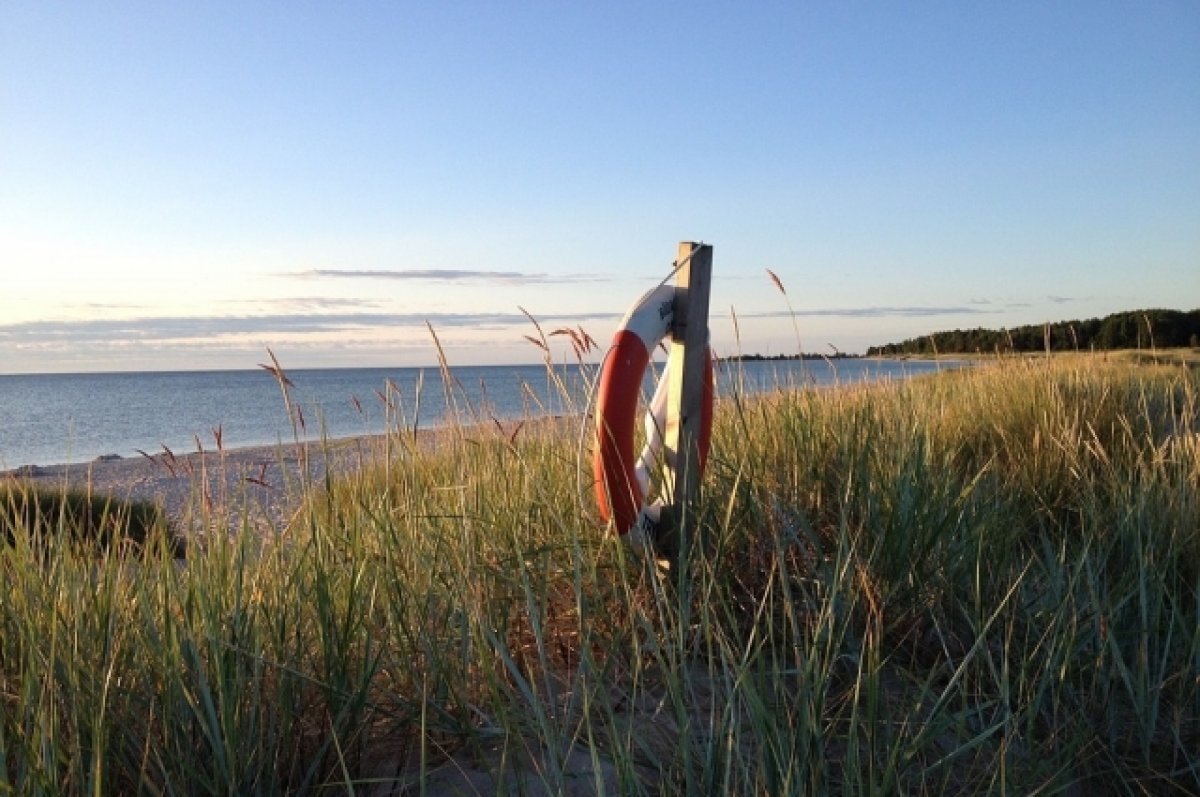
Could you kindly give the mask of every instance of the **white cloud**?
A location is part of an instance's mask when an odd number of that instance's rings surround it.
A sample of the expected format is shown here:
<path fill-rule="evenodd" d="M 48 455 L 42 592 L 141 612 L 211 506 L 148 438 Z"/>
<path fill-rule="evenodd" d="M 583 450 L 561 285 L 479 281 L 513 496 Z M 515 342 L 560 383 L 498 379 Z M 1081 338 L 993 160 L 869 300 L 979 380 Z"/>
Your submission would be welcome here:
<path fill-rule="evenodd" d="M 280 276 L 302 279 L 352 279 L 448 282 L 456 283 L 467 282 L 485 282 L 522 285 L 535 284 L 571 284 L 575 283 L 608 281 L 610 278 L 594 274 L 550 274 L 542 272 L 498 271 L 457 269 L 312 269 L 304 271 L 286 272 Z"/>

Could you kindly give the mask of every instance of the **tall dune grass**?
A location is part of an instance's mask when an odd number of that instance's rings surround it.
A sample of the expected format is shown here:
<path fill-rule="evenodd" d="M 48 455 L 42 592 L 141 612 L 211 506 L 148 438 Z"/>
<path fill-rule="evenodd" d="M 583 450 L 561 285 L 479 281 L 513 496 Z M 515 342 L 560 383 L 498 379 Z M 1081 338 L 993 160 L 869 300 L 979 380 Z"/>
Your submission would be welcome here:
<path fill-rule="evenodd" d="M 299 484 L 304 510 L 276 534 L 209 535 L 180 566 L 163 545 L 135 560 L 75 542 L 40 560 L 19 542 L 0 547 L 0 794 L 507 793 L 701 794 L 1196 793 L 1200 786 L 1200 384 L 1196 370 L 1079 359 L 1012 361 L 897 383 L 727 398 L 719 409 L 695 544 L 669 573 L 630 554 L 600 530 L 576 435 L 553 424 L 527 424 L 518 430 L 459 425 L 431 449 L 398 422 L 384 462 L 338 481 Z"/>

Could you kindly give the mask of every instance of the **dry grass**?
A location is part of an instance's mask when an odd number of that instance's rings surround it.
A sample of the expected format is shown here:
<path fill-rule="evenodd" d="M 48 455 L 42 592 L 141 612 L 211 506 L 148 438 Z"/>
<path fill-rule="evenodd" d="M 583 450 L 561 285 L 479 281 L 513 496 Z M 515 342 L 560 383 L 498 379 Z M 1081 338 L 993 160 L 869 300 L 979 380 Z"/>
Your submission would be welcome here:
<path fill-rule="evenodd" d="M 533 424 L 518 432 L 463 425 L 430 450 L 399 424 L 385 462 L 344 479 L 298 483 L 306 509 L 283 534 L 213 536 L 180 567 L 163 550 L 136 563 L 73 546 L 37 564 L 22 544 L 0 546 L 0 571 L 9 595 L 0 611 L 0 793 L 417 793 L 674 794 L 963 793 L 1188 793 L 1200 790 L 1200 384 L 1191 367 L 1080 358 L 1010 362 L 892 384 L 732 398 L 720 406 L 700 512 L 702 534 L 677 568 L 665 574 L 603 535 L 575 433 Z"/>

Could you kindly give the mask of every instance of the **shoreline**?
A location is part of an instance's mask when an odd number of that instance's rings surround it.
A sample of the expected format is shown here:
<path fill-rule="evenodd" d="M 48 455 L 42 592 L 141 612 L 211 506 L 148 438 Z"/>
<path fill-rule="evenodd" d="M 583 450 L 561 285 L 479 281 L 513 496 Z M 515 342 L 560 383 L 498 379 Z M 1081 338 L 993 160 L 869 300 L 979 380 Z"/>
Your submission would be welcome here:
<path fill-rule="evenodd" d="M 343 476 L 383 456 L 385 435 L 365 435 L 348 438 L 251 446 L 175 454 L 165 451 L 148 456 L 116 458 L 103 456 L 89 462 L 23 467 L 0 472 L 0 479 L 38 487 L 60 489 L 79 489 L 120 500 L 148 501 L 160 505 L 172 523 L 184 530 L 205 516 L 226 517 L 231 525 L 248 518 L 257 525 L 283 525 L 299 505 L 305 484 L 324 479 L 328 472 Z"/>
<path fill-rule="evenodd" d="M 361 468 L 383 461 L 389 450 L 395 451 L 397 446 L 408 446 L 430 452 L 454 434 L 513 436 L 526 431 L 573 427 L 580 419 L 567 416 L 551 416 L 529 421 L 500 421 L 456 427 L 437 427 L 405 433 L 400 443 L 396 434 L 374 434 L 197 451 L 181 454 L 165 451 L 138 457 L 98 457 L 90 462 L 21 467 L 0 472 L 0 481 L 53 489 L 79 489 L 118 500 L 147 501 L 158 504 L 180 531 L 196 530 L 203 519 L 223 518 L 232 530 L 245 520 L 262 529 L 282 529 L 299 507 L 310 485 L 350 475 Z"/>

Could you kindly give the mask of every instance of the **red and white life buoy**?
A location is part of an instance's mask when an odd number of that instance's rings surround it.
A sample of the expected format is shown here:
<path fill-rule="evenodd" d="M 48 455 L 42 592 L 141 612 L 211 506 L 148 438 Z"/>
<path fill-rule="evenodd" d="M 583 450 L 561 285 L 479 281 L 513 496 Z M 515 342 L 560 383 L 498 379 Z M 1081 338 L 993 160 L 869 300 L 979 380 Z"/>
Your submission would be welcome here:
<path fill-rule="evenodd" d="M 653 351 L 669 333 L 672 325 L 675 287 L 663 284 L 644 295 L 624 317 L 614 336 L 601 372 L 596 409 L 596 437 L 593 458 L 593 471 L 597 501 L 602 517 L 612 523 L 619 536 L 635 544 L 645 544 L 650 521 L 657 521 L 662 499 L 646 505 L 650 473 L 654 471 L 662 449 L 662 433 L 666 423 L 668 396 L 666 372 L 661 377 L 645 417 L 645 445 L 637 460 L 633 457 L 634 435 L 638 401 L 645 373 Z M 699 453 L 701 470 L 706 462 L 711 435 L 713 399 L 713 374 L 711 351 L 706 358 Z M 629 539 L 632 532 L 638 539 Z"/>

